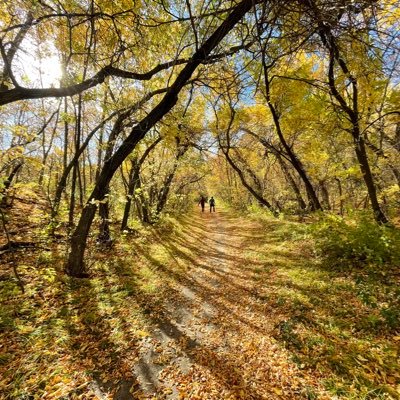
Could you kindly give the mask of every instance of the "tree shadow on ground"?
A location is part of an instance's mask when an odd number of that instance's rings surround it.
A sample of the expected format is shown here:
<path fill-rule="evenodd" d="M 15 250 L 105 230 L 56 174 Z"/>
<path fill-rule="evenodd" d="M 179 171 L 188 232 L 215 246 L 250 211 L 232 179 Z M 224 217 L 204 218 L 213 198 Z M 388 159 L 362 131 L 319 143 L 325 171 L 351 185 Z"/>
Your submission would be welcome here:
<path fill-rule="evenodd" d="M 398 382 L 394 345 L 387 341 L 388 330 L 382 326 L 382 319 L 374 308 L 362 301 L 354 289 L 358 283 L 344 271 L 340 272 L 327 269 L 312 258 L 310 251 L 303 254 L 292 247 L 296 226 L 292 223 L 287 223 L 279 221 L 263 222 L 265 235 L 260 235 L 260 225 L 248 229 L 234 218 L 226 218 L 222 215 L 218 220 L 210 222 L 207 229 L 197 229 L 199 221 L 184 220 L 186 225 L 184 233 L 195 238 L 197 242 L 202 243 L 204 250 L 197 250 L 196 256 L 203 257 L 207 254 L 216 260 L 224 262 L 235 262 L 257 272 L 256 281 L 261 282 L 256 291 L 247 290 L 247 294 L 257 297 L 261 303 L 259 307 L 252 307 L 252 311 L 262 313 L 274 312 L 281 314 L 281 321 L 274 325 L 274 338 L 290 351 L 292 358 L 297 364 L 314 371 L 322 372 L 325 377 L 334 376 L 337 381 L 347 380 L 349 388 L 353 379 L 358 380 L 373 393 L 393 392 L 393 383 Z M 186 257 L 195 267 L 207 270 L 219 279 L 244 278 L 217 265 L 210 266 L 195 262 L 194 258 Z M 176 252 L 177 247 L 184 247 L 194 251 L 186 238 L 177 236 L 163 243 L 172 252 Z M 246 295 L 246 284 L 240 285 L 234 283 L 230 286 L 238 290 L 236 301 L 239 296 L 242 302 Z M 366 358 L 369 371 L 377 371 L 373 377 L 360 366 L 359 356 Z M 230 255 L 230 250 L 249 248 L 249 254 L 242 253 L 240 257 Z M 239 239 L 241 244 L 230 247 L 229 238 Z M 249 255 L 256 253 L 262 261 L 249 260 Z M 216 224 L 222 225 L 224 219 L 230 226 L 223 228 L 215 228 Z M 213 233 L 220 235 L 221 239 L 203 237 Z M 368 343 L 375 343 L 376 350 L 370 349 Z M 285 238 L 292 242 L 290 246 L 285 246 Z M 208 293 L 204 300 L 212 298 L 212 293 Z M 240 316 L 234 313 L 234 318 L 240 321 Z M 233 305 L 235 300 L 234 296 L 229 299 Z M 313 281 L 317 282 L 321 287 L 315 287 Z M 223 246 L 225 250 L 218 250 L 219 245 Z M 221 297 L 230 298 L 225 292 Z M 208 251 L 207 246 L 215 250 Z"/>
<path fill-rule="evenodd" d="M 236 398 L 241 398 L 258 400 L 262 398 L 255 389 L 245 382 L 236 365 L 234 357 L 223 356 L 219 353 L 203 344 L 186 333 L 176 324 L 176 317 L 170 308 L 165 306 L 165 304 L 155 303 L 153 296 L 139 289 L 134 299 L 139 302 L 147 317 L 149 325 L 157 329 L 168 338 L 172 340 L 182 353 L 194 364 L 205 367 L 225 389 L 225 393 Z M 154 376 L 153 366 L 145 360 L 140 360 L 139 367 L 143 373 L 147 375 L 148 380 L 152 382 L 151 390 L 157 390 L 158 383 Z M 168 287 L 168 296 L 178 301 L 178 303 L 183 304 L 188 300 L 183 297 L 181 292 L 172 287 Z M 155 264 L 159 270 L 160 267 L 156 260 L 148 259 Z M 194 291 L 193 282 L 189 281 L 188 283 Z M 175 276 L 178 280 L 182 277 Z M 165 273 L 172 273 L 166 270 Z"/>
<path fill-rule="evenodd" d="M 114 399 L 134 399 L 130 392 L 134 387 L 138 387 L 138 383 L 131 371 L 131 363 L 138 353 L 138 341 L 130 328 L 131 321 L 126 317 L 124 302 L 128 297 L 124 291 L 124 286 L 115 287 L 115 279 L 110 279 L 108 274 L 116 273 L 110 267 L 104 271 L 98 271 L 92 275 L 90 279 L 68 279 L 66 286 L 66 294 L 58 297 L 60 311 L 58 318 L 62 319 L 68 332 L 68 343 L 70 350 L 70 361 L 71 369 L 82 372 L 92 381 L 88 386 L 94 394 L 101 398 L 111 393 Z M 76 390 L 72 394 L 79 395 L 81 390 Z"/>

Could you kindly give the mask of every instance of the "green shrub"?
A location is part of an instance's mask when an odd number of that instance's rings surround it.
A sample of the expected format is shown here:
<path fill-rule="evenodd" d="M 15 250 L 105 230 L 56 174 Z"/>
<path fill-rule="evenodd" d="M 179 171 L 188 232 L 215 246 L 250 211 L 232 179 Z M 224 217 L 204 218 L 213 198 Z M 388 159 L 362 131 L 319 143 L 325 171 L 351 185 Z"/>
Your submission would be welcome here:
<path fill-rule="evenodd" d="M 369 216 L 363 213 L 355 215 L 352 219 L 347 221 L 341 217 L 334 215 L 324 215 L 320 221 L 310 226 L 311 233 L 315 240 L 316 253 L 320 256 L 332 266 L 360 266 L 371 265 L 381 266 L 385 264 L 390 265 L 395 265 L 399 263 L 400 259 L 400 233 L 398 229 L 391 227 L 379 225 Z"/>
<path fill-rule="evenodd" d="M 394 330 L 397 329 L 400 325 L 400 314 L 399 304 L 394 305 L 380 311 L 380 313 L 388 327 Z"/>

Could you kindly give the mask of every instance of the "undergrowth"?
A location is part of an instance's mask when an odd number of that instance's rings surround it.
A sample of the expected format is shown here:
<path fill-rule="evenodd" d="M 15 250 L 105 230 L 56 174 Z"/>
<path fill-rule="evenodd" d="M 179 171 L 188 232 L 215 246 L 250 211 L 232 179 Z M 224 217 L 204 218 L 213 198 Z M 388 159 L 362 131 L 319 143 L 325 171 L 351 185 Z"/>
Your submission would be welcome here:
<path fill-rule="evenodd" d="M 270 308 L 271 312 L 281 314 L 281 320 L 276 323 L 276 339 L 288 349 L 294 362 L 302 369 L 320 374 L 326 389 L 334 399 L 368 400 L 377 399 L 400 399 L 400 368 L 399 363 L 400 325 L 400 269 L 399 256 L 400 252 L 399 231 L 392 227 L 380 226 L 363 214 L 354 216 L 350 221 L 334 216 L 327 216 L 314 223 L 303 224 L 282 218 L 277 219 L 257 207 L 248 217 L 262 224 L 265 235 L 252 242 L 247 254 L 250 259 L 256 259 L 264 263 L 264 268 L 255 268 L 256 280 L 264 285 L 260 297 Z"/>
<path fill-rule="evenodd" d="M 56 245 L 44 251 L 31 250 L 17 255 L 15 260 L 25 285 L 25 294 L 21 293 L 7 261 L 0 280 L 0 343 L 0 391 L 5 399 L 44 398 L 97 398 L 91 384 L 96 381 L 105 393 L 115 393 L 118 382 L 133 378 L 132 371 L 138 356 L 139 342 L 150 336 L 151 322 L 158 319 L 157 312 L 176 283 L 189 277 L 198 253 L 198 247 L 187 245 L 195 230 L 199 236 L 199 248 L 204 225 L 203 216 L 186 215 L 178 219 L 166 216 L 153 226 L 147 227 L 136 225 L 134 231 L 122 234 L 111 249 L 103 250 L 91 242 L 89 256 L 91 279 L 70 279 L 63 274 L 64 247 Z M 304 387 L 300 398 L 318 399 L 320 395 L 315 388 L 321 384 L 332 399 L 398 399 L 400 388 L 399 346 L 400 340 L 400 291 L 396 244 L 398 232 L 390 228 L 379 227 L 362 218 L 351 223 L 332 217 L 311 225 L 271 217 L 268 213 L 258 210 L 246 216 L 229 213 L 226 217 L 227 236 L 242 237 L 240 244 L 243 258 L 238 268 L 249 268 L 253 278 L 247 283 L 270 320 L 276 345 L 286 349 L 290 362 L 317 382 L 315 386 Z"/>
<path fill-rule="evenodd" d="M 346 219 L 336 215 L 330 214 L 324 214 L 319 221 L 310 226 L 310 231 L 315 241 L 315 247 L 317 255 L 327 264 L 329 264 L 333 267 L 338 267 L 347 268 L 352 266 L 363 267 L 367 267 L 378 270 L 383 271 L 387 268 L 400 265 L 400 231 L 396 228 L 378 224 L 368 215 L 364 213 L 357 213 L 351 218 Z"/>

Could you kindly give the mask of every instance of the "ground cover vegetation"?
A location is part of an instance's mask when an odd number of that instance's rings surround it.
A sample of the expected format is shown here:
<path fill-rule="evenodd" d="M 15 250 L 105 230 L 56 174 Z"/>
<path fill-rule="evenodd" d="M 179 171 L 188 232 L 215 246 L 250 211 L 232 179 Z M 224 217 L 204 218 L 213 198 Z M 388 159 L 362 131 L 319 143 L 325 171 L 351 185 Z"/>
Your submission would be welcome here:
<path fill-rule="evenodd" d="M 140 1 L 6 0 L 0 3 L 0 232 L 0 397 L 7 399 L 109 398 L 256 399 L 398 399 L 400 391 L 400 214 L 399 2 L 394 0 L 202 1 Z M 216 213 L 197 208 L 200 196 L 216 198 Z"/>

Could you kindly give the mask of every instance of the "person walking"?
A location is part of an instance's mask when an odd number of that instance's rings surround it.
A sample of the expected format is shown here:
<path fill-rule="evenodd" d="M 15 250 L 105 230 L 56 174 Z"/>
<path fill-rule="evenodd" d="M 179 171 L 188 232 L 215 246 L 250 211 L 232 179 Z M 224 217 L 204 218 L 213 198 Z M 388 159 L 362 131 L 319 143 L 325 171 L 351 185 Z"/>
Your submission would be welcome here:
<path fill-rule="evenodd" d="M 215 212 L 215 200 L 212 196 L 209 201 L 210 209 L 210 214 L 212 211 Z"/>
<path fill-rule="evenodd" d="M 204 197 L 202 195 L 201 198 L 199 202 L 199 205 L 201 205 L 202 211 L 203 213 L 205 209 L 205 203 L 206 201 Z"/>

